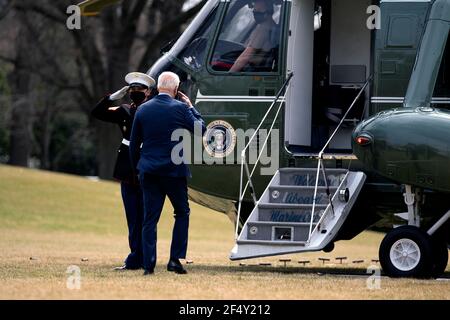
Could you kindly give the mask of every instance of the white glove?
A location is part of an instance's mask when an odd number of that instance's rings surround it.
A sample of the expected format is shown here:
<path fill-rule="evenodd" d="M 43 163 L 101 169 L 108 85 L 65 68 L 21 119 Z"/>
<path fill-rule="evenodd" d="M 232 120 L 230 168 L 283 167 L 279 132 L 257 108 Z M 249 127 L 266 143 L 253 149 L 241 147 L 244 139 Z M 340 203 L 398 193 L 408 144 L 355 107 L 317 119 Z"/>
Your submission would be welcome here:
<path fill-rule="evenodd" d="M 110 100 L 118 100 L 124 98 L 127 93 L 129 89 L 129 86 L 126 86 L 124 87 L 118 91 L 114 93 L 110 96 Z"/>

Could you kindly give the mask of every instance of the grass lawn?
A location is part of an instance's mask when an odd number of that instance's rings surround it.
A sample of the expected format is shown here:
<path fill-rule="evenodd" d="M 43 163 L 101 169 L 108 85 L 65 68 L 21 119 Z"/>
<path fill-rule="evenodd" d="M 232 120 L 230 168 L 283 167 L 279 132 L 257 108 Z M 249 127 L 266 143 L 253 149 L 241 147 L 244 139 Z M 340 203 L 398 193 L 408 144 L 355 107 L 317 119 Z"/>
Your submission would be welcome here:
<path fill-rule="evenodd" d="M 128 251 L 126 222 L 122 207 L 119 185 L 111 182 L 95 182 L 87 179 L 65 175 L 0 166 L 0 299 L 349 299 L 450 299 L 450 281 L 381 278 L 381 289 L 368 290 L 366 271 L 372 260 L 377 258 L 378 247 L 383 235 L 368 231 L 351 241 L 337 243 L 333 253 L 312 253 L 244 261 L 247 265 L 241 266 L 239 262 L 231 262 L 228 257 L 234 243 L 233 225 L 226 216 L 192 203 L 192 208 L 188 256 L 194 263 L 186 267 L 190 274 L 181 276 L 165 271 L 169 250 L 173 221 L 171 204 L 167 201 L 158 229 L 158 263 L 155 276 L 143 277 L 141 271 L 113 272 L 112 268 L 121 264 Z M 71 290 L 67 288 L 67 268 L 74 265 L 81 269 L 81 290 Z M 311 264 L 305 267 L 299 265 L 298 260 L 310 260 Z M 341 265 L 335 258 L 341 256 L 349 258 Z M 279 258 L 287 258 L 293 260 L 285 266 Z M 325 264 L 317 259 L 323 257 L 331 260 Z M 349 273 L 359 274 L 359 277 L 345 276 Z M 260 266 L 259 263 L 270 263 L 272 266 Z M 359 264 L 353 264 L 354 260 L 365 260 Z"/>

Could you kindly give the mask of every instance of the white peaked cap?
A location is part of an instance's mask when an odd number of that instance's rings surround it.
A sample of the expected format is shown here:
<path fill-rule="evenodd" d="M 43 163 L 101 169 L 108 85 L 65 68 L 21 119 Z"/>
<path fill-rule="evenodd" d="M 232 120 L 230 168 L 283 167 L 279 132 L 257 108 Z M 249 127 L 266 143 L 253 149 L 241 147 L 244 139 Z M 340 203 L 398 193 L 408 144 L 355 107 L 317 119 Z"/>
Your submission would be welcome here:
<path fill-rule="evenodd" d="M 148 75 L 143 73 L 137 72 L 133 72 L 126 75 L 125 80 L 129 85 L 136 84 L 140 84 L 149 87 L 153 87 L 156 83 L 154 79 Z"/>

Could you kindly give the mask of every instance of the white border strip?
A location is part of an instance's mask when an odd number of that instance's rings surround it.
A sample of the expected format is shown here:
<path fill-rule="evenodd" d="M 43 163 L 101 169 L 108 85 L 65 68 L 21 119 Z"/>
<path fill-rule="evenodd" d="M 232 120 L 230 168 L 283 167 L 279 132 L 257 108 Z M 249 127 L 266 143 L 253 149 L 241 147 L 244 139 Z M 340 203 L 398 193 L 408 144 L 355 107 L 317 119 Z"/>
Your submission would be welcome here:
<path fill-rule="evenodd" d="M 372 103 L 382 104 L 393 103 L 397 104 L 401 104 L 403 103 L 405 98 L 403 97 L 372 97 L 371 100 Z M 448 98 L 445 97 L 441 98 L 435 97 L 437 98 L 432 98 L 432 99 L 431 103 L 436 104 L 450 104 L 450 97 Z"/>
<path fill-rule="evenodd" d="M 263 103 L 272 102 L 275 100 L 276 96 L 218 96 L 220 95 L 214 96 L 210 96 L 202 95 L 200 91 L 199 90 L 197 95 L 196 102 L 196 103 L 201 102 L 252 102 Z M 277 102 L 285 102 L 285 97 L 280 97 Z"/>

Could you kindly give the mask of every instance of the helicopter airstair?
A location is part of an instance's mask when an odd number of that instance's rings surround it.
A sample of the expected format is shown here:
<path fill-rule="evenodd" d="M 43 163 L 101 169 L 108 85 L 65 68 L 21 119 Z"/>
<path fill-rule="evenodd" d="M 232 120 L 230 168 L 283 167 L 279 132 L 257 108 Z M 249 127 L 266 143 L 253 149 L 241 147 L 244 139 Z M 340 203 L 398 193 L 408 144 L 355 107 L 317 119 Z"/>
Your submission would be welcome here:
<path fill-rule="evenodd" d="M 230 258 L 234 260 L 301 252 L 322 250 L 332 242 L 346 219 L 361 190 L 366 178 L 365 173 L 336 169 L 327 169 L 326 180 L 323 176 L 319 178 L 317 190 L 315 186 L 316 180 L 316 169 L 285 168 L 278 171 L 275 175 L 243 227 Z"/>
<path fill-rule="evenodd" d="M 246 153 L 257 133 L 292 78 L 291 73 L 283 87 L 241 155 L 242 164 L 241 169 L 240 192 L 236 230 L 236 243 L 230 255 L 230 260 L 236 260 L 261 257 L 322 250 L 332 244 L 342 226 L 346 220 L 364 185 L 367 176 L 362 172 L 354 172 L 343 169 L 328 169 L 324 167 L 325 151 L 353 107 L 370 82 L 369 78 L 323 149 L 318 155 L 318 163 L 317 168 L 282 168 L 278 170 L 258 201 L 254 192 L 252 177 L 257 167 L 256 163 L 251 172 L 246 160 Z M 255 206 L 239 233 L 239 225 L 241 206 L 247 190 L 250 190 Z M 274 126 L 273 122 L 262 148 L 265 148 Z M 280 103 L 275 120 L 281 111 L 282 103 Z M 247 176 L 247 181 L 244 185 L 244 171 Z"/>

